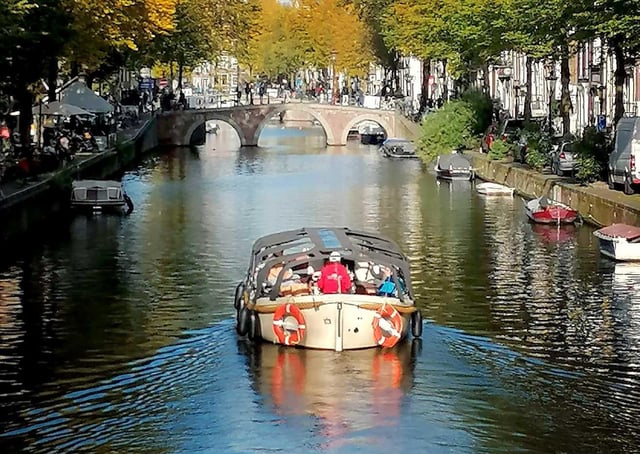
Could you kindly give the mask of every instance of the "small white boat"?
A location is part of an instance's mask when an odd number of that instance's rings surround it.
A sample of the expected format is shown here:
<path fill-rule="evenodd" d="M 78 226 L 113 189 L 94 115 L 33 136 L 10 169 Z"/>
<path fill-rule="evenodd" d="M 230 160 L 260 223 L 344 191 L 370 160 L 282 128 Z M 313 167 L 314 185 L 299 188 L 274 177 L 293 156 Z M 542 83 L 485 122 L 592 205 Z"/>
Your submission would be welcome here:
<path fill-rule="evenodd" d="M 237 319 L 236 329 L 238 334 L 254 341 L 262 340 L 283 345 L 340 351 L 376 347 L 391 348 L 406 337 L 410 330 L 414 338 L 420 337 L 422 332 L 422 316 L 414 303 L 408 260 L 394 242 L 374 234 L 343 228 L 303 228 L 269 235 L 258 239 L 253 245 L 248 272 L 244 280 L 237 285 L 234 303 Z"/>
<path fill-rule="evenodd" d="M 436 160 L 435 169 L 438 178 L 446 180 L 460 180 L 473 181 L 475 178 L 475 171 L 469 159 L 461 153 L 455 152 L 449 155 L 439 155 Z"/>
<path fill-rule="evenodd" d="M 131 200 L 124 190 L 122 183 L 114 180 L 78 180 L 72 182 L 72 186 L 71 199 L 70 203 L 72 208 L 79 209 L 84 209 L 94 211 L 98 211 L 106 209 L 113 209 L 120 210 L 129 215 L 133 209 L 133 204 Z"/>
<path fill-rule="evenodd" d="M 210 120 L 205 123 L 205 130 L 207 134 L 217 134 L 219 130 L 219 125 L 214 121 Z"/>
<path fill-rule="evenodd" d="M 618 261 L 640 261 L 640 227 L 633 226 L 625 224 L 612 224 L 612 225 L 602 228 L 593 233 L 599 240 L 599 246 L 601 254 Z"/>
<path fill-rule="evenodd" d="M 502 195 L 513 196 L 514 188 L 510 188 L 506 186 L 499 184 L 491 182 L 485 182 L 477 185 L 476 190 L 479 194 L 488 195 Z"/>

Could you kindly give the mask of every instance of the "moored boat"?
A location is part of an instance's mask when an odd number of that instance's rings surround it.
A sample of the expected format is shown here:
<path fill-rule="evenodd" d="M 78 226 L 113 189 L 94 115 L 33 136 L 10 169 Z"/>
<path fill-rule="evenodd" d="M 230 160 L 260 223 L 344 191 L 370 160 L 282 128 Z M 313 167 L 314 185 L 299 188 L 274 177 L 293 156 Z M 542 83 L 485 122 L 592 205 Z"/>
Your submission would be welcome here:
<path fill-rule="evenodd" d="M 395 138 L 390 138 L 385 140 L 380 148 L 382 155 L 389 158 L 410 159 L 418 159 L 415 148 L 415 145 L 409 139 Z"/>
<path fill-rule="evenodd" d="M 472 181 L 475 177 L 475 172 L 470 161 L 460 153 L 455 152 L 449 155 L 439 155 L 436 160 L 435 169 L 438 178 L 449 180 L 465 180 Z"/>
<path fill-rule="evenodd" d="M 533 199 L 525 203 L 525 211 L 528 217 L 533 221 L 537 223 L 548 224 L 569 224 L 573 223 L 577 220 L 579 215 L 578 211 L 562 203 L 543 196 L 538 198 Z"/>
<path fill-rule="evenodd" d="M 420 337 L 422 330 L 421 315 L 414 302 L 407 259 L 394 242 L 378 235 L 346 228 L 305 228 L 277 233 L 260 238 L 253 245 L 247 275 L 237 288 L 234 302 L 237 313 L 237 331 L 240 336 L 248 335 L 250 340 L 261 340 L 286 345 L 338 351 L 374 347 L 392 347 L 408 335 L 410 328 L 413 337 Z"/>
<path fill-rule="evenodd" d="M 72 208 L 94 211 L 107 210 L 118 210 L 129 214 L 133 209 L 133 204 L 130 198 L 126 193 L 121 182 L 110 180 L 77 180 L 72 182 L 72 187 L 70 204 Z"/>
<path fill-rule="evenodd" d="M 491 182 L 484 182 L 476 185 L 476 190 L 479 194 L 488 195 L 502 195 L 513 196 L 514 188 L 507 187 L 507 186 Z"/>
<path fill-rule="evenodd" d="M 606 256 L 615 260 L 622 261 L 640 261 L 640 227 L 633 226 L 625 224 L 613 224 L 595 231 L 594 234 L 599 240 L 599 248 L 601 253 Z"/>

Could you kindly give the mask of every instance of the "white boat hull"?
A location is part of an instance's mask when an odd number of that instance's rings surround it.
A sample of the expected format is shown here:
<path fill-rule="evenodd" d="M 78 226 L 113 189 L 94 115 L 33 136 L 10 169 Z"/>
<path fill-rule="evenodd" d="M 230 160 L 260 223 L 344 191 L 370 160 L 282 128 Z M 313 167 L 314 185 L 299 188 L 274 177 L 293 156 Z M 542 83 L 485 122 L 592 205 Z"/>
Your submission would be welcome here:
<path fill-rule="evenodd" d="M 476 190 L 479 194 L 488 195 L 500 195 L 513 196 L 514 188 L 510 188 L 506 186 L 495 183 L 482 183 L 476 186 Z"/>
<path fill-rule="evenodd" d="M 260 336 L 267 342 L 279 343 L 273 327 L 274 311 L 263 312 L 269 308 L 273 309 L 283 304 L 293 304 L 298 305 L 304 318 L 305 326 L 305 335 L 297 345 L 308 348 L 333 350 L 337 351 L 368 348 L 380 346 L 375 340 L 373 324 L 376 313 L 376 308 L 385 303 L 400 307 L 405 307 L 398 299 L 371 295 L 349 294 L 334 294 L 332 295 L 312 295 L 296 297 L 281 297 L 272 302 L 267 298 L 261 298 L 256 303 L 255 308 L 259 315 L 260 325 Z M 411 312 L 416 309 L 412 306 L 406 306 L 407 312 L 398 312 L 402 320 L 402 327 L 400 340 L 406 337 L 410 324 Z"/>
<path fill-rule="evenodd" d="M 612 259 L 619 261 L 640 261 L 640 243 L 632 243 L 623 238 L 604 238 L 599 236 L 599 247 L 602 254 Z"/>

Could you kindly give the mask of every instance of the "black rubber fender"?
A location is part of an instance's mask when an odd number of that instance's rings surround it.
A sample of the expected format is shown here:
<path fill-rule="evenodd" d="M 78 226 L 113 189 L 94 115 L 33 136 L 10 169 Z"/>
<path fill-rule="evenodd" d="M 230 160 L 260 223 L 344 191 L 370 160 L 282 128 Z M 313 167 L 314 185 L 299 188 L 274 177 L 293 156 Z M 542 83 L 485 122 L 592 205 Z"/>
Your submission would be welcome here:
<path fill-rule="evenodd" d="M 261 339 L 261 327 L 259 315 L 256 311 L 250 311 L 249 320 L 248 335 L 249 339 L 253 341 Z"/>
<path fill-rule="evenodd" d="M 422 335 L 423 326 L 422 321 L 422 316 L 420 310 L 417 310 L 411 314 L 411 326 L 412 336 L 415 338 L 420 338 Z"/>
<path fill-rule="evenodd" d="M 134 208 L 134 207 L 133 203 L 130 197 L 126 194 L 124 194 L 123 197 L 126 204 L 127 208 L 125 212 L 125 215 L 129 215 L 133 212 Z"/>
<path fill-rule="evenodd" d="M 243 291 L 244 293 L 245 286 L 243 281 L 241 281 L 237 286 L 235 290 L 234 301 L 234 306 L 237 312 L 240 309 L 243 296 Z"/>
<path fill-rule="evenodd" d="M 250 312 L 245 305 L 238 311 L 236 330 L 238 335 L 243 336 L 247 335 L 249 328 L 250 316 Z"/>

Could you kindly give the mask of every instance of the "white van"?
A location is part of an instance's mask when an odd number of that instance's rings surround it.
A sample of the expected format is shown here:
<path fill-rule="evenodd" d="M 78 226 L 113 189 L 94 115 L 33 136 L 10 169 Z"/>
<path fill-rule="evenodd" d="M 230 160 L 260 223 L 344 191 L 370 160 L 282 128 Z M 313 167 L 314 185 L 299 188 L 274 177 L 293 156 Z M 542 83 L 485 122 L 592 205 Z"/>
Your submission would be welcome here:
<path fill-rule="evenodd" d="M 614 150 L 609 154 L 608 177 L 608 182 L 609 188 L 613 189 L 617 183 L 624 185 L 624 193 L 630 195 L 635 193 L 636 186 L 640 184 L 640 117 L 627 117 L 620 120 L 616 128 L 616 137 Z"/>

